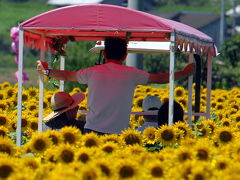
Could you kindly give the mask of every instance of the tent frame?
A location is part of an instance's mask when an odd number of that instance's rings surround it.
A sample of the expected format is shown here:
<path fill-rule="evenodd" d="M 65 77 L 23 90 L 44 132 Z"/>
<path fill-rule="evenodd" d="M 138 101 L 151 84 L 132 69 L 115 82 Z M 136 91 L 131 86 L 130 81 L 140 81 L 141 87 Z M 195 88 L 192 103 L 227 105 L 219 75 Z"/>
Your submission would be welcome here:
<path fill-rule="evenodd" d="M 188 124 L 191 125 L 192 123 L 192 115 L 197 116 L 204 116 L 209 119 L 210 115 L 210 107 L 211 87 L 212 81 L 211 83 L 212 63 L 212 57 L 209 53 L 207 60 L 207 98 L 206 113 L 192 113 L 192 90 L 193 76 L 188 77 L 188 113 L 187 111 L 188 119 Z M 18 66 L 19 72 L 18 70 L 19 75 L 18 82 L 18 109 L 17 134 L 17 139 L 16 144 L 21 147 L 21 131 L 22 121 L 21 123 L 22 115 L 22 86 L 23 80 L 22 82 L 23 56 L 23 50 L 24 44 L 23 40 L 24 30 L 20 28 L 19 33 L 19 62 Z M 170 41 L 170 59 L 169 74 L 170 72 L 169 81 L 170 86 L 169 91 L 169 112 L 168 116 L 169 120 L 168 125 L 173 125 L 173 118 L 174 86 L 174 79 L 175 57 L 175 33 L 172 31 Z M 39 84 L 39 103 L 38 126 L 38 133 L 42 132 L 43 107 L 44 93 L 44 75 L 39 75 L 40 79 Z M 40 60 L 44 62 L 45 56 L 45 39 L 43 34 L 42 36 L 42 45 L 40 51 Z M 65 69 L 65 59 L 62 55 L 60 61 L 60 69 L 63 70 Z M 144 115 L 151 114 L 151 112 L 136 112 L 132 114 Z M 64 81 L 60 81 L 60 91 L 64 91 Z M 189 62 L 193 62 L 193 55 L 191 52 L 189 55 Z"/>

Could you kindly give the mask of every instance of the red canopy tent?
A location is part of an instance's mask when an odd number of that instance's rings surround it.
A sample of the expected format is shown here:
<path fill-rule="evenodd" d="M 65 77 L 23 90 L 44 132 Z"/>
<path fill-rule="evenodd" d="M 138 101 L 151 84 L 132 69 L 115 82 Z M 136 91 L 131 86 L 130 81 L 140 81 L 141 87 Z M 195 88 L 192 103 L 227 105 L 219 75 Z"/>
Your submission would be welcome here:
<path fill-rule="evenodd" d="M 74 37 L 75 40 L 104 40 L 105 37 L 112 36 L 127 38 L 131 41 L 152 41 L 171 42 L 170 55 L 170 101 L 169 112 L 170 125 L 172 122 L 172 109 L 173 95 L 174 63 L 175 59 L 174 52 L 176 48 L 184 52 L 193 53 L 208 56 L 209 58 L 208 65 L 211 67 L 211 57 L 216 55 L 216 50 L 212 38 L 201 32 L 191 27 L 181 23 L 159 17 L 135 10 L 123 7 L 103 4 L 97 4 L 93 5 L 79 5 L 60 8 L 43 13 L 27 20 L 19 25 L 20 30 L 19 45 L 19 78 L 18 82 L 19 86 L 18 97 L 18 120 L 17 133 L 21 135 L 21 106 L 22 102 L 21 98 L 22 94 L 22 82 L 23 48 L 24 43 L 28 47 L 41 50 L 41 59 L 44 60 L 44 53 L 48 50 L 52 52 L 54 51 L 52 44 L 54 38 L 69 36 Z M 41 131 L 41 124 L 43 104 L 43 77 L 41 77 L 40 85 L 39 120 L 39 131 Z M 208 82 L 208 87 L 211 87 L 211 80 L 209 77 Z M 20 137 L 16 144 L 20 145 L 21 139 Z M 208 73 L 211 74 L 211 69 L 210 67 Z M 207 95 L 210 96 L 210 90 Z"/>

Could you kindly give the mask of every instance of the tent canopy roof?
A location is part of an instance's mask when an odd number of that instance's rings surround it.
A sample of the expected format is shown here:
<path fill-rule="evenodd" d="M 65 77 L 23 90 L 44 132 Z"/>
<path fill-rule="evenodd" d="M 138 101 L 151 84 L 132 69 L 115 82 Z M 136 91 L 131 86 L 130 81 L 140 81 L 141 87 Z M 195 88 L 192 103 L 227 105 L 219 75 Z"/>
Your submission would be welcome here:
<path fill-rule="evenodd" d="M 163 18 L 139 11 L 119 6 L 100 4 L 92 4 L 90 5 L 81 5 L 69 6 L 49 11 L 36 16 L 20 24 L 20 28 L 24 30 L 24 42 L 27 46 L 31 46 L 32 48 L 39 49 L 41 46 L 44 38 L 46 45 L 45 50 L 53 51 L 52 44 L 53 39 L 63 37 L 74 37 L 75 40 L 104 40 L 105 37 L 109 36 L 113 36 L 125 38 L 136 41 L 170 41 L 171 32 L 174 32 L 176 37 L 176 47 L 183 51 L 187 51 L 187 49 L 196 53 L 206 55 L 210 53 L 212 56 L 216 56 L 216 52 L 213 40 L 205 34 L 191 27 L 181 23 Z"/>

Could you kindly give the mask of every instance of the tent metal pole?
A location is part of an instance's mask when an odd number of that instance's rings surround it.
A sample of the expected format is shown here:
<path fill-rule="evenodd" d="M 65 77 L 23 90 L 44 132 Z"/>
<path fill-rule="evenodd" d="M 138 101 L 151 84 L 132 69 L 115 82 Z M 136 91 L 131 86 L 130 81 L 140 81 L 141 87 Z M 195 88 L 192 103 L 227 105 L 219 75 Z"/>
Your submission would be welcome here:
<path fill-rule="evenodd" d="M 42 132 L 42 128 L 43 112 L 43 108 L 44 92 L 44 75 L 40 74 L 42 75 L 39 75 L 40 80 L 39 83 L 39 106 L 38 123 L 38 133 L 41 133 Z M 40 54 L 40 59 L 41 61 L 45 61 L 45 39 L 43 35 L 42 35 Z"/>
<path fill-rule="evenodd" d="M 175 33 L 173 32 L 171 32 L 171 37 L 170 42 L 171 40 L 170 49 L 170 61 L 169 74 L 170 72 L 169 81 L 170 85 L 169 94 L 169 101 L 168 118 L 168 124 L 169 126 L 173 125 L 173 113 L 174 108 L 173 104 L 174 98 L 174 74 L 175 58 Z"/>
<path fill-rule="evenodd" d="M 202 61 L 200 55 L 196 54 L 194 54 L 194 58 L 196 63 L 196 76 L 195 93 L 195 106 L 194 111 L 197 113 L 201 112 L 200 111 L 200 107 L 201 103 L 200 104 L 201 98 L 201 89 L 202 77 L 201 79 L 202 73 Z M 199 118 L 200 117 L 196 116 L 194 118 L 194 122 L 197 122 Z"/>
<path fill-rule="evenodd" d="M 189 76 L 188 79 L 188 125 L 191 126 L 192 124 L 192 90 L 193 76 Z M 189 63 L 193 62 L 193 54 L 189 54 L 189 58 L 188 59 Z"/>
<path fill-rule="evenodd" d="M 65 57 L 64 56 L 60 56 L 60 70 L 65 70 Z M 62 80 L 60 80 L 60 91 L 64 91 L 64 81 Z"/>
<path fill-rule="evenodd" d="M 23 79 L 22 81 L 23 67 L 23 43 L 24 45 L 23 36 L 24 34 L 23 29 L 19 29 L 19 54 L 18 71 L 18 106 L 17 104 L 18 111 L 17 115 L 18 115 L 17 125 L 16 134 L 17 132 L 16 144 L 17 146 L 21 146 L 21 138 L 22 116 L 22 87 Z"/>
<path fill-rule="evenodd" d="M 211 95 L 212 79 L 212 56 L 209 54 L 207 58 L 207 97 L 206 112 L 207 115 L 205 116 L 208 118 L 210 118 L 211 101 Z"/>

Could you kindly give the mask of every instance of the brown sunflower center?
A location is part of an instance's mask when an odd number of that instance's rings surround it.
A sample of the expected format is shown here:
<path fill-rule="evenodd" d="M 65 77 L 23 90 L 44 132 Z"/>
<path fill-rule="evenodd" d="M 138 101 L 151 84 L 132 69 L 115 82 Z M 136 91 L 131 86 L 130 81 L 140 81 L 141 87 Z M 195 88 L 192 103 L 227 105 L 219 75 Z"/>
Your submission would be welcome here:
<path fill-rule="evenodd" d="M 37 151 L 41 151 L 45 149 L 46 147 L 47 146 L 45 141 L 41 139 L 37 139 L 39 140 L 36 140 L 33 146 Z"/>
<path fill-rule="evenodd" d="M 90 158 L 88 154 L 84 153 L 83 153 L 79 155 L 78 160 L 82 161 L 81 162 L 85 163 L 90 160 Z"/>
<path fill-rule="evenodd" d="M 169 141 L 173 140 L 174 136 L 173 132 L 170 130 L 164 130 L 161 135 L 163 139 L 163 140 L 168 141 Z"/>
<path fill-rule="evenodd" d="M 219 138 L 221 141 L 226 143 L 232 140 L 233 136 L 232 138 L 232 134 L 227 131 L 222 131 L 220 134 Z"/>
<path fill-rule="evenodd" d="M 176 96 L 179 97 L 183 96 L 183 92 L 181 90 L 177 90 L 176 92 Z"/>
<path fill-rule="evenodd" d="M 126 139 L 124 139 L 127 145 L 140 144 L 140 140 L 138 136 L 131 134 L 128 135 L 124 138 Z"/>
<path fill-rule="evenodd" d="M 115 149 L 111 146 L 105 146 L 103 149 L 104 152 L 108 153 L 112 153 L 114 150 Z"/>
<path fill-rule="evenodd" d="M 0 168 L 0 177 L 5 179 L 5 178 L 9 177 L 9 175 L 13 172 L 13 168 L 11 166 L 7 165 L 1 165 Z"/>
<path fill-rule="evenodd" d="M 22 119 L 22 127 L 26 127 L 28 123 L 29 122 L 25 119 Z"/>
<path fill-rule="evenodd" d="M 0 130 L 0 136 L 5 137 L 6 136 L 6 132 L 4 130 Z"/>
<path fill-rule="evenodd" d="M 151 175 L 156 178 L 162 177 L 163 175 L 163 171 L 161 167 L 155 166 L 157 167 L 153 167 L 151 170 Z"/>
<path fill-rule="evenodd" d="M 198 149 L 197 152 L 197 156 L 199 160 L 207 160 L 209 155 L 207 151 L 203 149 Z"/>
<path fill-rule="evenodd" d="M 122 166 L 119 171 L 119 174 L 121 178 L 128 178 L 133 177 L 135 172 L 134 173 L 134 169 L 130 166 L 126 165 L 124 166 Z"/>
<path fill-rule="evenodd" d="M 5 117 L 0 117 L 0 125 L 2 125 L 2 126 L 6 124 L 7 121 Z"/>
<path fill-rule="evenodd" d="M 54 145 L 57 145 L 59 140 L 58 139 L 55 135 L 49 135 L 49 137 Z"/>
<path fill-rule="evenodd" d="M 60 156 L 62 160 L 66 163 L 69 163 L 73 161 L 74 157 L 74 153 L 71 151 L 66 149 L 64 150 L 63 150 Z"/>
<path fill-rule="evenodd" d="M 105 166 L 107 165 L 101 164 L 99 166 L 103 174 L 104 174 L 109 177 L 111 173 L 111 169 L 110 171 L 109 167 Z"/>
<path fill-rule="evenodd" d="M 181 161 L 185 161 L 189 159 L 190 159 L 190 154 L 186 152 L 181 152 L 183 153 L 180 153 L 178 157 L 179 159 L 179 161 L 183 162 Z"/>
<path fill-rule="evenodd" d="M 30 127 L 32 130 L 37 130 L 38 128 L 38 123 L 34 122 L 31 122 Z"/>
<path fill-rule="evenodd" d="M 221 170 L 226 169 L 227 165 L 225 162 L 219 162 L 218 166 L 218 170 L 219 169 Z"/>
<path fill-rule="evenodd" d="M 204 180 L 205 179 L 203 175 L 201 174 L 196 174 L 193 179 L 196 180 Z"/>
<path fill-rule="evenodd" d="M 72 133 L 68 132 L 67 133 L 63 133 L 65 134 L 63 135 L 65 143 L 74 144 L 75 142 L 75 137 Z"/>
<path fill-rule="evenodd" d="M 155 134 L 153 133 L 149 133 L 147 136 L 149 140 L 154 140 L 155 138 Z"/>
<path fill-rule="evenodd" d="M 11 148 L 5 144 L 0 144 L 0 152 L 6 153 L 10 155 L 11 153 Z"/>
<path fill-rule="evenodd" d="M 97 142 L 93 139 L 89 138 L 91 139 L 87 139 L 85 143 L 85 146 L 88 147 L 92 147 L 97 146 Z"/>

